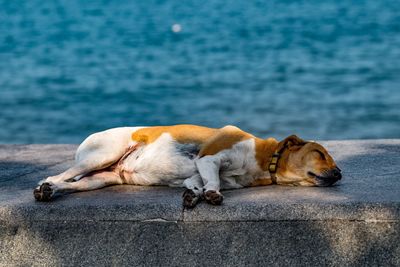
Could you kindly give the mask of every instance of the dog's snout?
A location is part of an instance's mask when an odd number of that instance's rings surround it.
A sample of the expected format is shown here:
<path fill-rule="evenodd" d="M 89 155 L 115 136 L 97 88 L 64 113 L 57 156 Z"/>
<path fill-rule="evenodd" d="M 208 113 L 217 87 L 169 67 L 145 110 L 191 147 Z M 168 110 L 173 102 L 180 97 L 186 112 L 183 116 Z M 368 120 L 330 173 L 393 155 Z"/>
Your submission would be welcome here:
<path fill-rule="evenodd" d="M 312 172 L 308 172 L 308 175 L 315 178 L 317 187 L 318 186 L 330 186 L 334 184 L 342 178 L 341 170 L 338 168 L 333 168 L 335 169 L 326 170 L 322 175 L 318 175 Z"/>
<path fill-rule="evenodd" d="M 342 173 L 341 173 L 339 168 L 335 168 L 331 170 L 330 169 L 329 175 L 331 178 L 332 179 L 336 181 L 340 180 L 341 178 L 342 180 Z"/>
<path fill-rule="evenodd" d="M 339 180 L 343 177 L 342 176 L 340 169 L 336 168 L 332 170 L 331 173 L 332 177 L 338 180 Z"/>

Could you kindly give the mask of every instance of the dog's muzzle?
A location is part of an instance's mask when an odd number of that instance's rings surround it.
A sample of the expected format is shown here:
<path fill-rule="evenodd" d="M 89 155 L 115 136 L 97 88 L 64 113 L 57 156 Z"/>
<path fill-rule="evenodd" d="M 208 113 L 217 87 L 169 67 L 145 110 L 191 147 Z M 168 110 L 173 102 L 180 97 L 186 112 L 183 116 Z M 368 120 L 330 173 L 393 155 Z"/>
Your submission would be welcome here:
<path fill-rule="evenodd" d="M 337 167 L 336 168 L 329 170 L 323 172 L 322 174 L 318 175 L 312 172 L 308 172 L 308 175 L 314 178 L 317 186 L 331 186 L 342 178 L 341 170 Z"/>

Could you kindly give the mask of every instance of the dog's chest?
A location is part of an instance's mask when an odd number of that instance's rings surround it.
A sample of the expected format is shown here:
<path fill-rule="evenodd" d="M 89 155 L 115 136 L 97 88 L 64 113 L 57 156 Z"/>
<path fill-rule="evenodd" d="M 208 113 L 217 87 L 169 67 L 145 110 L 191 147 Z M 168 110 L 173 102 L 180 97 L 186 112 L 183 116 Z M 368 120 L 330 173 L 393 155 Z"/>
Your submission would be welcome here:
<path fill-rule="evenodd" d="M 256 179 L 260 177 L 264 176 L 264 173 L 258 165 L 257 161 L 255 157 L 254 140 L 248 140 L 237 145 L 231 150 L 226 152 L 223 158 L 222 165 L 220 170 L 221 188 L 224 189 L 241 188 L 249 185 Z"/>
<path fill-rule="evenodd" d="M 238 168 L 225 170 L 222 170 L 220 174 L 221 186 L 222 189 L 229 189 L 240 188 L 248 186 L 255 180 L 259 178 L 264 176 L 264 173 L 258 169 L 257 168 L 253 168 L 253 166 L 244 166 L 240 168 Z"/>

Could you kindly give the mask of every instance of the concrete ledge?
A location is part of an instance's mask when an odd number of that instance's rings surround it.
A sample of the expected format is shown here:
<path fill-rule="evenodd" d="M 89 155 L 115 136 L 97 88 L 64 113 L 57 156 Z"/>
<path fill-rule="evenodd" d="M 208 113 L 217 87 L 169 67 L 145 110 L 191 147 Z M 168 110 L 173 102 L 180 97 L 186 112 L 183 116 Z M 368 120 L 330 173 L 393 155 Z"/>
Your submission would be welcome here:
<path fill-rule="evenodd" d="M 74 194 L 62 197 L 51 203 L 40 203 L 33 201 L 32 190 L 40 178 L 58 173 L 72 165 L 76 145 L 0 145 L 0 266 L 20 265 L 112 265 L 147 266 L 190 265 L 199 266 L 288 265 L 322 265 L 337 266 L 360 265 L 400 265 L 400 140 L 367 140 L 363 141 L 329 141 L 323 143 L 333 155 L 344 173 L 344 178 L 338 186 L 327 188 L 309 188 L 272 186 L 225 191 L 224 205 L 215 207 L 202 203 L 193 210 L 182 209 L 181 199 L 182 189 L 159 187 L 117 186 L 95 191 Z"/>

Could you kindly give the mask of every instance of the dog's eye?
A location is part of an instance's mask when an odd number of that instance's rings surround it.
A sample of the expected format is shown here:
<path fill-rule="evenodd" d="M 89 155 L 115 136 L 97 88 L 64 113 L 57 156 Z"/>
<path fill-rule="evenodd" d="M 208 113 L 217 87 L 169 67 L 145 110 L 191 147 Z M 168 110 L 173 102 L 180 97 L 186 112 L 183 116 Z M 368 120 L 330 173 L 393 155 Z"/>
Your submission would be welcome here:
<path fill-rule="evenodd" d="M 318 150 L 314 150 L 314 152 L 317 152 L 323 161 L 324 160 L 326 159 L 324 154 L 320 151 Z"/>

